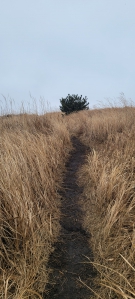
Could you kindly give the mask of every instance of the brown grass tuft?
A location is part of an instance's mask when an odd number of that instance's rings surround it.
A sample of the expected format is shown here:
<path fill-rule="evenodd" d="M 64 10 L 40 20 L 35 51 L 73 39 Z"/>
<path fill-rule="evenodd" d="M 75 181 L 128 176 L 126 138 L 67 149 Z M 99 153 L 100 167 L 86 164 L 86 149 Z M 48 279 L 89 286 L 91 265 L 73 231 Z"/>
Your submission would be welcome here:
<path fill-rule="evenodd" d="M 86 198 L 86 202 L 82 203 L 85 213 L 85 228 L 92 233 L 92 243 L 95 260 L 95 266 L 98 270 L 100 274 L 98 282 L 101 286 L 99 294 L 103 298 L 135 298 L 135 231 L 134 227 L 135 209 L 135 108 L 125 107 L 126 108 L 104 109 L 90 112 L 86 120 L 86 129 L 81 137 L 82 141 L 92 149 L 87 158 L 87 163 L 83 166 L 79 176 L 81 183 L 84 187 L 84 191 Z"/>
<path fill-rule="evenodd" d="M 0 184 L 1 215 L 0 219 L 1 227 L 1 265 L 0 288 L 0 297 L 5 299 L 10 298 L 18 299 L 23 298 L 41 298 L 41 295 L 44 291 L 48 274 L 46 268 L 49 255 L 53 248 L 53 243 L 56 239 L 59 232 L 60 202 L 60 196 L 58 192 L 62 185 L 62 174 L 64 170 L 66 160 L 71 146 L 69 133 L 61 116 L 56 113 L 41 116 L 33 115 L 17 115 L 10 117 L 0 117 L 0 129 L 1 133 L 0 142 L 0 149 L 1 153 L 0 158 L 1 177 Z"/>

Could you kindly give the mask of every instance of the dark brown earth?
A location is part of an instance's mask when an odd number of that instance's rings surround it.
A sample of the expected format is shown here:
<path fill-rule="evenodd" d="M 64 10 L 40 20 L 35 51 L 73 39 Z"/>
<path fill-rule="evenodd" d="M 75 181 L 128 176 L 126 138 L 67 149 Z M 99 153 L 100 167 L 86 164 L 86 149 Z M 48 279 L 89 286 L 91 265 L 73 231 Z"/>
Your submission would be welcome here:
<path fill-rule="evenodd" d="M 89 289 L 84 286 L 79 280 L 80 279 L 88 285 L 88 286 L 93 287 L 93 278 L 96 274 L 91 265 L 87 263 L 86 255 L 91 260 L 93 260 L 93 255 L 89 245 L 90 241 L 90 236 L 83 228 L 83 218 L 86 216 L 83 213 L 79 204 L 79 199 L 82 195 L 83 191 L 77 184 L 77 172 L 84 162 L 86 157 L 86 148 L 75 136 L 72 139 L 74 149 L 71 153 L 69 160 L 66 166 L 67 171 L 66 171 L 63 186 L 64 191 L 61 194 L 61 203 L 62 201 L 61 212 L 62 216 L 61 221 L 61 230 L 60 235 L 58 241 L 55 245 L 55 249 L 50 257 L 48 267 L 52 269 L 49 279 L 49 283 L 47 286 L 47 292 L 44 298 L 47 299 L 86 299 L 91 298 L 92 294 Z"/>

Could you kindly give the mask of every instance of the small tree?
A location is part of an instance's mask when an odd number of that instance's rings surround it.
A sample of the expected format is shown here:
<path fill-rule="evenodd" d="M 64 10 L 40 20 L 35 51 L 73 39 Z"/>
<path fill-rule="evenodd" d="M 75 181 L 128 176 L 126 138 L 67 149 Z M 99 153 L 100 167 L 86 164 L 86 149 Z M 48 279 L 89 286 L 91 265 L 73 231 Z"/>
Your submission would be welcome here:
<path fill-rule="evenodd" d="M 60 110 L 65 113 L 68 114 L 82 110 L 87 110 L 90 108 L 88 107 L 89 103 L 87 101 L 87 97 L 83 98 L 82 99 L 82 95 L 80 96 L 76 95 L 72 95 L 68 94 L 69 95 L 65 98 L 60 99 L 61 107 L 60 105 Z"/>

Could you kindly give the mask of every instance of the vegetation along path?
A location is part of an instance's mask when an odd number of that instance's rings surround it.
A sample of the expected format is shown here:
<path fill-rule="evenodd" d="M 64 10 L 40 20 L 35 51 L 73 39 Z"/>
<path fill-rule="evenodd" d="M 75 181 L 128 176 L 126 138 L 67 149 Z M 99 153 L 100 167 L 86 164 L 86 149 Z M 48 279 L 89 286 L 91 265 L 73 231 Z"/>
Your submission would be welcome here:
<path fill-rule="evenodd" d="M 86 147 L 75 137 L 72 138 L 73 145 L 73 149 L 67 164 L 67 170 L 65 174 L 64 183 L 64 190 L 61 195 L 62 201 L 62 208 L 61 230 L 58 242 L 55 245 L 55 249 L 50 258 L 49 266 L 52 270 L 47 288 L 47 293 L 44 298 L 50 299 L 54 298 L 63 299 L 86 299 L 91 297 L 90 290 L 83 285 L 79 280 L 80 279 L 84 282 L 89 286 L 92 287 L 92 279 L 95 274 L 91 265 L 86 263 L 86 256 L 93 260 L 92 252 L 89 245 L 88 241 L 90 237 L 83 228 L 82 223 L 84 215 L 79 204 L 79 199 L 83 191 L 77 184 L 77 174 L 78 170 L 84 162 L 86 155 Z"/>

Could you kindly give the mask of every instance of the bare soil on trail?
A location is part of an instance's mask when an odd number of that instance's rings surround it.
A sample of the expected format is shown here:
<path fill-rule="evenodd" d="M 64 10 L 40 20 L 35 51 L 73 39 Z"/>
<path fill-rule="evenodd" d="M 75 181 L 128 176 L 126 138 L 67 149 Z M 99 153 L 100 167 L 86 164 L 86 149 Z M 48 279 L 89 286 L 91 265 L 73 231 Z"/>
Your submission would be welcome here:
<path fill-rule="evenodd" d="M 61 192 L 61 214 L 62 216 L 60 224 L 61 224 L 61 229 L 59 237 L 54 250 L 50 257 L 48 268 L 52 268 L 51 269 L 49 280 L 47 287 L 47 292 L 44 297 L 46 299 L 86 299 L 90 298 L 92 294 L 89 289 L 82 284 L 79 280 L 80 279 L 89 286 L 93 288 L 93 279 L 96 273 L 91 264 L 87 263 L 86 255 L 91 260 L 93 260 L 93 255 L 89 244 L 90 236 L 83 228 L 83 220 L 85 216 L 82 211 L 81 207 L 79 203 L 79 199 L 82 195 L 83 198 L 83 190 L 78 186 L 77 181 L 77 173 L 79 169 L 85 161 L 86 155 L 86 147 L 80 142 L 78 138 L 74 137 L 72 139 L 73 149 L 69 158 L 68 162 L 66 166 L 67 171 L 66 171 L 63 184 L 63 190 L 65 190 Z"/>

